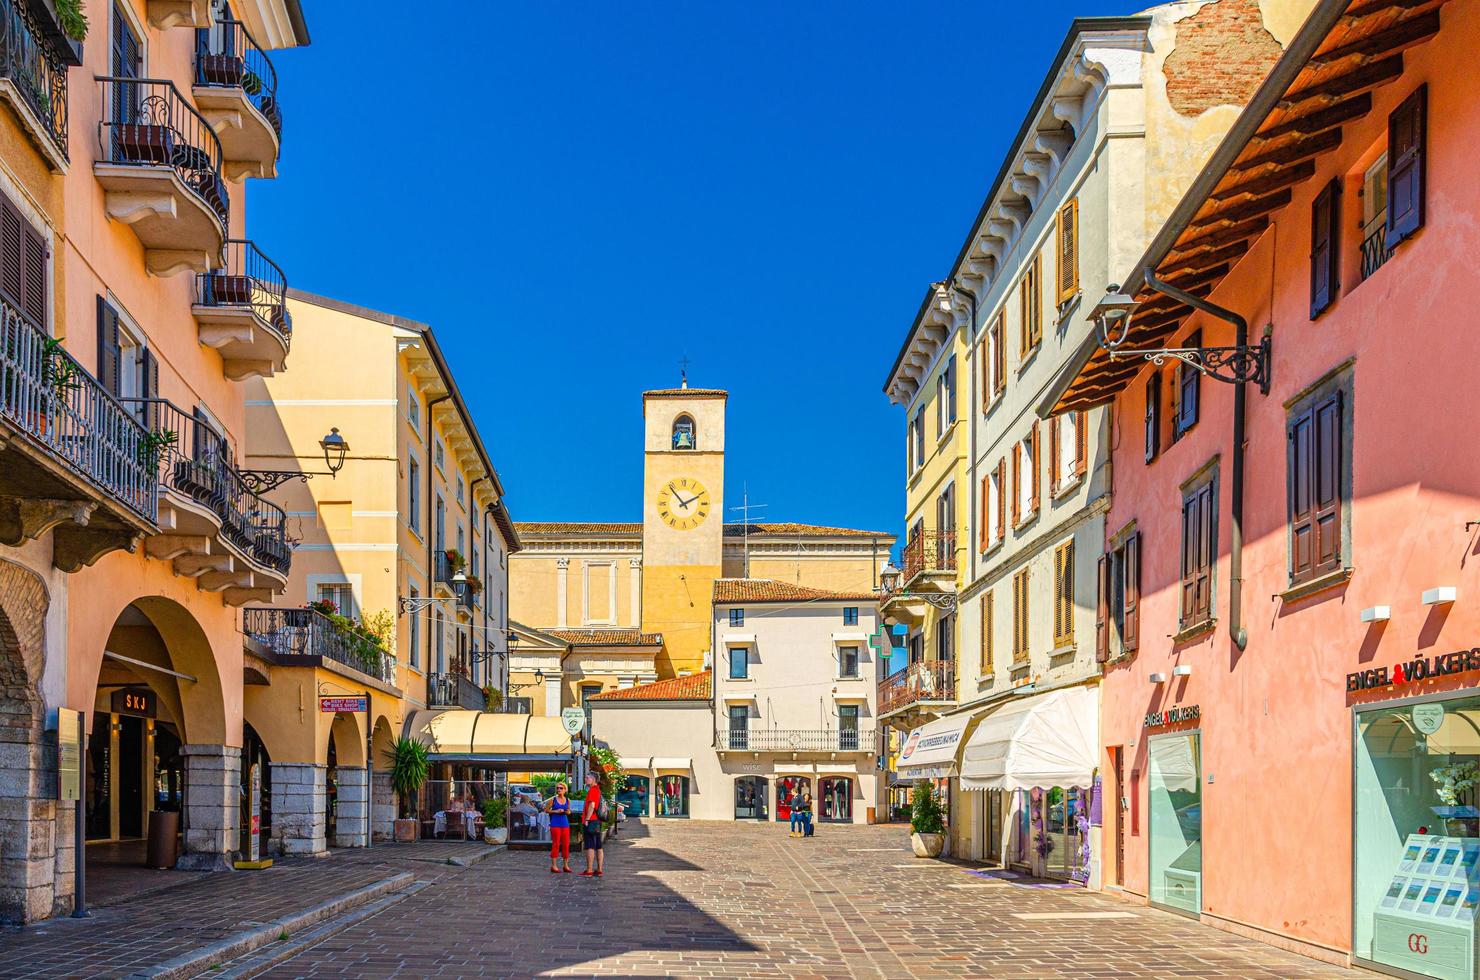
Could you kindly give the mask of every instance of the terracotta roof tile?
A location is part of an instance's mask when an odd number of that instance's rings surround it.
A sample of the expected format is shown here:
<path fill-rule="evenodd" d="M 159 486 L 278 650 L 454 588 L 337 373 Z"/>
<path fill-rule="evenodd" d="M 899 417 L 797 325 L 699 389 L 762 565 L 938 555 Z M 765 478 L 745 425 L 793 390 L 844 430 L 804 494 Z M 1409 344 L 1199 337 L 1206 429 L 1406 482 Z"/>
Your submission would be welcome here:
<path fill-rule="evenodd" d="M 643 392 L 643 398 L 705 398 L 718 397 L 727 398 L 728 391 L 720 389 L 682 388 L 648 390 Z"/>
<path fill-rule="evenodd" d="M 828 536 L 851 537 L 876 537 L 893 541 L 895 535 L 885 532 L 797 523 L 774 523 L 756 522 L 749 525 L 751 535 L 774 536 Z M 745 527 L 743 523 L 726 524 L 725 533 L 726 537 L 738 537 L 744 535 Z"/>
<path fill-rule="evenodd" d="M 644 527 L 639 522 L 519 522 L 514 525 L 520 537 L 587 535 L 640 536 Z M 884 532 L 796 523 L 772 523 L 757 522 L 749 524 L 750 536 L 874 537 L 893 542 L 894 535 Z M 726 537 L 742 537 L 746 531 L 744 523 L 732 523 L 725 526 L 724 533 Z"/>
<path fill-rule="evenodd" d="M 520 536 L 565 536 L 578 534 L 595 535 L 641 535 L 643 524 L 635 522 L 519 522 L 514 526 Z"/>
<path fill-rule="evenodd" d="M 661 633 L 644 633 L 634 628 L 618 629 L 546 629 L 542 631 L 565 641 L 575 646 L 661 646 L 664 640 Z"/>
<path fill-rule="evenodd" d="M 706 670 L 700 673 L 661 680 L 631 687 L 609 691 L 591 697 L 587 701 L 656 701 L 709 700 L 712 692 L 712 671 Z"/>
<path fill-rule="evenodd" d="M 715 603 L 802 602 L 816 600 L 837 600 L 865 602 L 875 602 L 879 598 L 875 593 L 862 591 L 848 592 L 826 590 L 765 579 L 717 579 L 714 584 L 713 598 Z"/>

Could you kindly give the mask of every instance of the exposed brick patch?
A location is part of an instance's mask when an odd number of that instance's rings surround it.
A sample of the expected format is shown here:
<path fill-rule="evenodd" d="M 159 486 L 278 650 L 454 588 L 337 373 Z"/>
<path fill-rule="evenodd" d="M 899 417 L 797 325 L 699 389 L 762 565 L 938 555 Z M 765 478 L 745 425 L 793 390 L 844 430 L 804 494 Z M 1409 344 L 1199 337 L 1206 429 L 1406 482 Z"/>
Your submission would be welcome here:
<path fill-rule="evenodd" d="M 1176 44 L 1164 63 L 1167 95 L 1174 110 L 1182 115 L 1196 116 L 1218 105 L 1242 105 L 1246 103 L 1282 52 L 1280 45 L 1264 26 L 1257 0 L 1214 0 L 1176 24 Z"/>
<path fill-rule="evenodd" d="M 35 685 L 42 672 L 47 593 L 41 580 L 25 568 L 0 559 L 0 922 L 29 922 L 49 916 L 61 898 L 55 882 L 57 842 L 54 764 L 43 761 L 42 704 Z"/>

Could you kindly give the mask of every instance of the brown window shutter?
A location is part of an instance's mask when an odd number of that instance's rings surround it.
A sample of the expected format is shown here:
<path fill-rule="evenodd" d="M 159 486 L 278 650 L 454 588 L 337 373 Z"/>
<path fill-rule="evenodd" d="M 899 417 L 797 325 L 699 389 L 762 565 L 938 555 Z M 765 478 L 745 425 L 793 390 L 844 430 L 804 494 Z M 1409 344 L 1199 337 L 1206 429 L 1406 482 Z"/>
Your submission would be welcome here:
<path fill-rule="evenodd" d="M 1056 647 L 1067 645 L 1073 642 L 1074 633 L 1073 622 L 1074 596 L 1074 544 L 1072 540 L 1060 547 L 1060 580 L 1058 588 L 1058 611 L 1056 617 L 1059 623 L 1059 628 L 1056 632 Z"/>
<path fill-rule="evenodd" d="M 106 390 L 117 397 L 121 392 L 121 348 L 118 315 L 100 294 L 97 298 L 97 366 L 98 378 Z"/>
<path fill-rule="evenodd" d="M 1148 376 L 1145 387 L 1145 462 L 1151 463 L 1159 453 L 1160 432 L 1161 372 L 1155 370 Z"/>
<path fill-rule="evenodd" d="M 1063 632 L 1063 599 L 1064 577 L 1063 561 L 1064 556 L 1062 547 L 1055 547 L 1054 553 L 1053 604 L 1053 640 L 1056 647 Z"/>
<path fill-rule="evenodd" d="M 993 357 L 993 387 L 994 395 L 1002 393 L 1006 386 L 1005 327 L 1005 311 L 999 313 L 993 327 L 994 344 Z"/>
<path fill-rule="evenodd" d="M 1083 475 L 1087 469 L 1087 439 L 1088 413 L 1083 409 L 1075 415 L 1075 475 Z"/>
<path fill-rule="evenodd" d="M 1185 434 L 1198 420 L 1199 412 L 1201 372 L 1186 363 L 1179 365 L 1178 384 L 1179 398 L 1176 417 L 1177 435 Z M 1197 348 L 1202 346 L 1201 330 L 1193 332 L 1180 346 L 1187 348 Z"/>
<path fill-rule="evenodd" d="M 1422 85 L 1389 115 L 1387 168 L 1388 188 L 1388 204 L 1385 230 L 1386 248 L 1391 249 L 1421 228 L 1425 219 L 1426 86 Z"/>
<path fill-rule="evenodd" d="M 1030 337 L 1035 349 L 1042 340 L 1042 252 L 1034 254 L 1031 270 L 1030 325 Z"/>
<path fill-rule="evenodd" d="M 1012 447 L 1011 504 L 1012 524 L 1017 525 L 1022 518 L 1020 502 L 1021 498 L 1022 462 L 1023 449 L 1021 444 L 1017 444 Z"/>
<path fill-rule="evenodd" d="M 1291 420 L 1287 433 L 1289 522 L 1289 578 L 1292 585 L 1301 583 L 1314 577 L 1315 532 L 1314 527 L 1313 485 L 1315 427 L 1313 410 L 1308 410 Z"/>
<path fill-rule="evenodd" d="M 987 516 L 990 503 L 990 475 L 983 475 L 980 492 L 981 496 L 979 528 L 979 552 L 985 552 L 988 548 L 989 543 L 988 530 L 989 523 Z"/>
<path fill-rule="evenodd" d="M 47 250 L 44 238 L 35 230 L 8 198 L 0 197 L 0 291 L 36 328 L 45 329 L 47 269 Z"/>
<path fill-rule="evenodd" d="M 1049 459 L 1048 463 L 1050 479 L 1050 495 L 1056 494 L 1059 488 L 1059 465 L 1061 430 L 1061 416 L 1052 416 L 1049 421 Z"/>
<path fill-rule="evenodd" d="M 1031 272 L 1027 272 L 1019 284 L 1020 314 L 1020 358 L 1024 358 L 1031 349 L 1030 327 L 1029 318 L 1031 284 L 1030 280 Z"/>
<path fill-rule="evenodd" d="M 1012 623 L 1013 633 L 1012 650 L 1014 664 L 1019 659 L 1020 649 L 1021 595 L 1021 576 L 1015 574 L 1013 578 L 1013 602 Z"/>
<path fill-rule="evenodd" d="M 1312 572 L 1317 576 L 1338 570 L 1342 565 L 1341 540 L 1341 487 L 1342 395 L 1337 392 L 1314 407 L 1314 452 L 1312 480 L 1313 525 L 1315 540 L 1313 550 L 1314 567 Z"/>
<path fill-rule="evenodd" d="M 991 367 L 992 359 L 991 354 L 990 331 L 983 337 L 978 354 L 978 358 L 981 365 L 981 409 L 984 414 L 992 401 L 993 390 L 991 375 Z"/>
<path fill-rule="evenodd" d="M 1030 581 L 1027 568 L 1021 573 L 1022 579 L 1021 600 L 1022 604 L 1021 629 L 1022 636 L 1021 641 L 1022 659 L 1027 660 L 1029 653 L 1030 618 Z"/>
<path fill-rule="evenodd" d="M 991 590 L 987 590 L 983 594 L 981 602 L 981 649 L 979 671 L 982 676 L 993 674 L 992 640 L 993 630 L 993 598 Z"/>
<path fill-rule="evenodd" d="M 1340 179 L 1334 177 L 1318 195 L 1312 205 L 1310 267 L 1310 318 L 1315 319 L 1335 301 L 1339 286 L 1340 248 L 1339 244 L 1340 212 Z"/>
<path fill-rule="evenodd" d="M 1122 647 L 1125 652 L 1132 652 L 1138 649 L 1139 629 L 1139 592 L 1140 588 L 1139 553 L 1140 533 L 1136 532 L 1128 538 L 1124 545 L 1123 572 L 1123 614 Z"/>
<path fill-rule="evenodd" d="M 1180 625 L 1184 627 L 1194 622 L 1196 602 L 1196 569 L 1197 539 L 1199 531 L 1199 496 L 1195 493 L 1184 499 L 1182 516 L 1181 597 L 1179 617 Z"/>
<path fill-rule="evenodd" d="M 1110 561 L 1108 555 L 1101 555 L 1097 562 L 1096 642 L 1095 662 L 1104 663 L 1109 659 L 1109 571 Z"/>
<path fill-rule="evenodd" d="M 1078 292 L 1079 286 L 1078 253 L 1078 212 L 1077 198 L 1069 201 L 1058 211 L 1058 264 L 1057 303 L 1061 305 L 1071 299 Z"/>
<path fill-rule="evenodd" d="M 1198 570 L 1197 606 L 1195 611 L 1199 621 L 1205 621 L 1211 617 L 1211 600 L 1212 558 L 1214 550 L 1213 527 L 1215 512 L 1215 503 L 1213 499 L 1213 486 L 1210 482 L 1199 491 L 1200 502 L 1198 544 Z"/>
<path fill-rule="evenodd" d="M 37 326 L 44 327 L 46 323 L 47 293 L 47 262 L 48 252 L 45 240 L 36 230 L 27 224 L 23 226 L 23 294 L 21 298 L 22 309 Z"/>
<path fill-rule="evenodd" d="M 1039 510 L 1042 466 L 1040 450 L 1039 427 L 1038 423 L 1035 419 L 1032 427 L 1030 439 L 1031 443 L 1030 456 L 1032 469 L 1029 486 L 1030 492 L 1030 513 L 1035 513 Z"/>
<path fill-rule="evenodd" d="M 998 476 L 997 523 L 997 541 L 1005 538 L 1007 510 L 1007 464 L 1005 458 L 1000 458 L 997 466 Z"/>
<path fill-rule="evenodd" d="M 143 348 L 140 352 L 139 365 L 140 389 L 143 398 L 150 399 L 158 398 L 158 361 L 149 349 Z M 158 406 L 152 402 L 143 402 L 137 405 L 137 414 L 142 424 L 149 428 L 155 427 Z"/>

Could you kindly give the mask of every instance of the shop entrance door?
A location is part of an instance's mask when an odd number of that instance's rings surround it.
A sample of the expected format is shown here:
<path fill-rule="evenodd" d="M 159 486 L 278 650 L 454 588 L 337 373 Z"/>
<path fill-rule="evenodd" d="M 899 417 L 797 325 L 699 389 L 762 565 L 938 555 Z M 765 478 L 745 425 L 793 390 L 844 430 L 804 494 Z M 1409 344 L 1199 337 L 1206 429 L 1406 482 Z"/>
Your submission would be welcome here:
<path fill-rule="evenodd" d="M 776 794 L 775 819 L 779 822 L 786 822 L 790 820 L 791 812 L 791 801 L 794 796 L 799 797 L 803 794 L 810 793 L 810 778 L 803 776 L 783 776 L 776 779 Z"/>
<path fill-rule="evenodd" d="M 1113 872 L 1113 884 L 1124 886 L 1125 845 L 1127 812 L 1123 804 L 1125 798 L 1123 764 L 1123 747 L 1115 746 L 1110 749 L 1113 774 L 1114 795 L 1108 809 L 1114 815 L 1115 827 L 1116 854 Z"/>
<path fill-rule="evenodd" d="M 1177 733 L 1152 737 L 1148 744 L 1149 873 L 1149 899 L 1153 905 L 1195 916 L 1199 914 L 1201 906 L 1201 819 L 1202 815 L 1200 741 L 1199 733 Z"/>
<path fill-rule="evenodd" d="M 825 777 L 820 780 L 819 797 L 814 808 L 820 822 L 835 823 L 847 823 L 852 821 L 852 779 L 847 777 Z"/>
<path fill-rule="evenodd" d="M 1049 849 L 1045 859 L 1045 870 L 1048 875 L 1066 878 L 1074 876 L 1081 866 L 1080 837 L 1078 822 L 1081 806 L 1081 794 L 1075 789 L 1054 787 L 1042 794 L 1042 824 Z"/>
<path fill-rule="evenodd" d="M 766 819 L 766 802 L 768 789 L 767 780 L 759 776 L 740 776 L 735 781 L 735 802 L 734 815 L 737 820 L 747 819 L 762 820 Z"/>

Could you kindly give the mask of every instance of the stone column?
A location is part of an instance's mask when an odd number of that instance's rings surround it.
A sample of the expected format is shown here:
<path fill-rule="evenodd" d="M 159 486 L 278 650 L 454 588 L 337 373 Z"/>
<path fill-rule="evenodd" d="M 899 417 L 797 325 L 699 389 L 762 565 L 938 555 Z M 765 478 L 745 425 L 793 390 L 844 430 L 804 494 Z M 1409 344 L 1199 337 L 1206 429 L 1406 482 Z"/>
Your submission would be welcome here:
<path fill-rule="evenodd" d="M 13 727 L 4 727 L 11 718 L 0 719 L 0 921 L 27 923 L 50 917 L 72 894 L 69 874 L 65 894 L 58 894 L 55 873 L 57 822 L 60 805 L 54 801 L 56 782 L 54 762 L 49 772 L 45 769 L 34 729 L 28 731 L 18 720 Z M 64 814 L 71 820 L 73 812 L 69 803 Z"/>
<path fill-rule="evenodd" d="M 557 559 L 557 600 L 557 628 L 565 628 L 568 624 L 568 576 L 569 558 L 561 557 Z"/>
<path fill-rule="evenodd" d="M 641 629 L 642 573 L 642 559 L 638 557 L 629 558 L 630 580 L 630 626 Z"/>
<path fill-rule="evenodd" d="M 175 867 L 185 870 L 233 870 L 233 858 L 239 847 L 241 801 L 241 747 L 207 744 L 189 744 L 181 747 L 180 752 L 185 764 L 184 781 L 184 848 Z"/>
<path fill-rule="evenodd" d="M 315 764 L 271 763 L 272 815 L 271 839 L 268 844 L 271 852 L 285 854 L 322 855 L 327 853 L 326 830 L 327 799 L 325 766 Z"/>
<path fill-rule="evenodd" d="M 335 776 L 337 794 L 335 847 L 366 847 L 366 820 L 369 804 L 368 797 L 367 772 L 363 767 L 336 767 Z"/>
<path fill-rule="evenodd" d="M 546 674 L 546 708 L 545 712 L 546 716 L 558 717 L 562 711 L 561 700 L 561 686 L 562 680 L 561 676 Z"/>
<path fill-rule="evenodd" d="M 397 816 L 397 802 L 392 786 L 390 773 L 377 770 L 373 773 L 372 786 L 372 822 L 373 840 L 378 841 L 389 841 L 393 839 L 394 821 Z"/>

